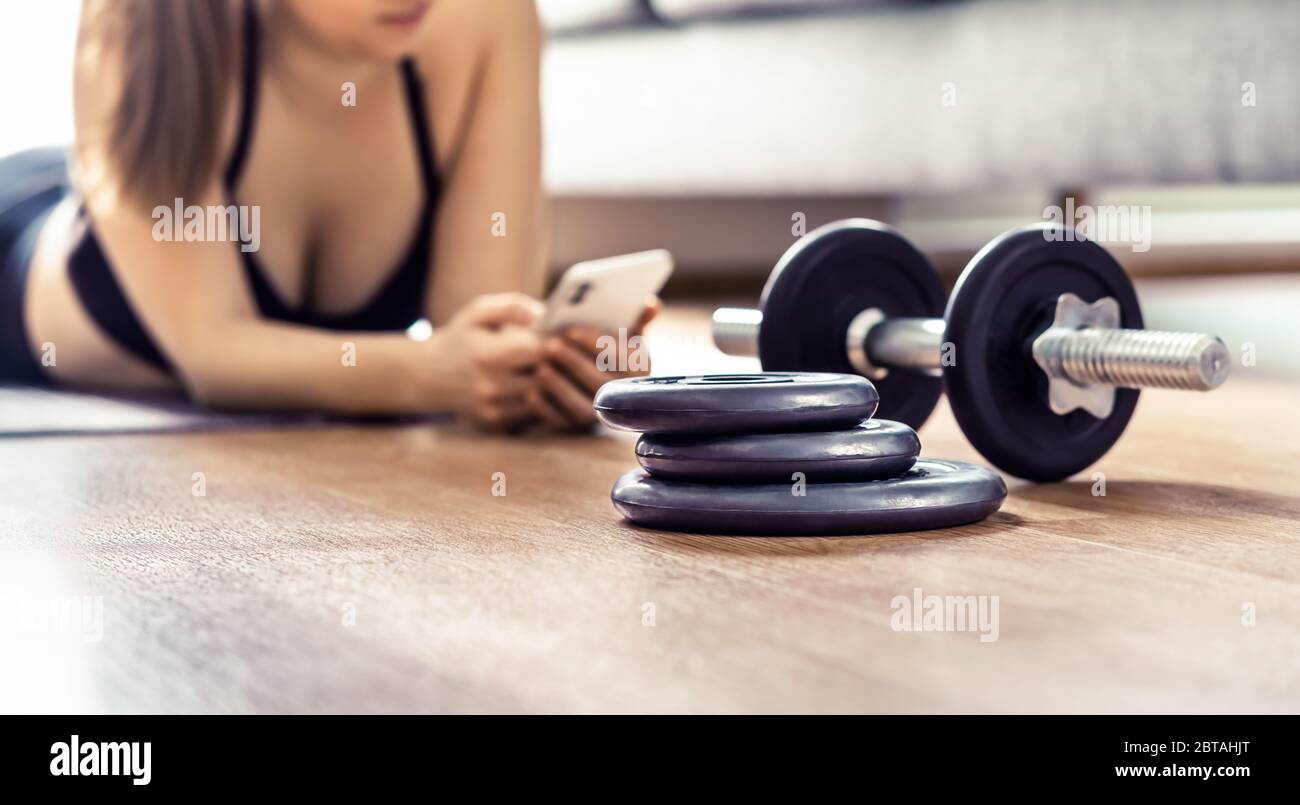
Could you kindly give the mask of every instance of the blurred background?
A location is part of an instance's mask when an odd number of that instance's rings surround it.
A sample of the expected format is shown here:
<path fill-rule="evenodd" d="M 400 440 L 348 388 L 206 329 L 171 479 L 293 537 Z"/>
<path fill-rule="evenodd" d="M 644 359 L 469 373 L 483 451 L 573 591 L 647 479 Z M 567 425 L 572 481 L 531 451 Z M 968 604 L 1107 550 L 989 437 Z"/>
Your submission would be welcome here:
<path fill-rule="evenodd" d="M 537 0 L 548 37 L 543 76 L 546 175 L 554 206 L 553 263 L 556 270 L 581 259 L 655 247 L 671 248 L 679 264 L 667 297 L 753 303 L 769 268 L 793 240 L 796 215 L 810 228 L 837 218 L 865 215 L 895 224 L 932 256 L 950 281 L 984 243 L 1009 227 L 1043 220 L 1046 205 L 1137 205 L 1151 210 L 1150 250 L 1115 244 L 1114 253 L 1138 279 L 1149 326 L 1209 330 L 1236 344 L 1256 344 L 1262 373 L 1300 377 L 1300 323 L 1300 1 L 1281 0 Z M 51 0 L 0 6 L 0 70 L 23 79 L 7 81 L 0 153 L 71 140 L 69 85 L 77 0 Z"/>

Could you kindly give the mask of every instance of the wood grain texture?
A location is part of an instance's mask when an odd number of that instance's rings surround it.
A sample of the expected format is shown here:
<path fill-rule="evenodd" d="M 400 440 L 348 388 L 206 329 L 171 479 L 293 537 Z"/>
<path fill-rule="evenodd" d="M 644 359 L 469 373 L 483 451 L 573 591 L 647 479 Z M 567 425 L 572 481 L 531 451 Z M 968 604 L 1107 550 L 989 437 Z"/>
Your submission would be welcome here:
<path fill-rule="evenodd" d="M 630 711 L 1107 712 L 1300 711 L 1300 387 L 1257 381 L 1243 371 L 1212 395 L 1147 392 L 1125 438 L 1100 464 L 1108 494 L 1095 498 L 1090 471 L 1067 483 L 1037 486 L 1014 481 L 1005 508 L 985 523 L 942 531 L 874 537 L 756 538 L 692 536 L 641 530 L 622 524 L 607 498 L 612 481 L 634 462 L 630 435 L 532 439 L 487 436 L 451 426 L 355 427 L 0 441 L 0 599 L 8 604 L 46 595 L 102 595 L 105 635 L 96 643 L 9 628 L 0 680 L 0 710 L 144 712 L 591 712 Z M 999 639 L 983 643 L 971 632 L 910 633 L 891 630 L 891 600 L 919 588 L 927 594 L 999 596 Z M 704 318 L 690 309 L 665 318 L 654 337 L 663 372 L 745 367 L 702 346 Z M 943 406 L 921 433 L 927 455 L 978 461 Z M 492 496 L 494 472 L 506 473 L 506 496 Z M 196 471 L 206 476 L 206 497 L 191 494 Z M 654 605 L 654 626 L 642 625 L 645 604 Z M 1254 606 L 1255 626 L 1242 625 L 1247 604 Z"/>

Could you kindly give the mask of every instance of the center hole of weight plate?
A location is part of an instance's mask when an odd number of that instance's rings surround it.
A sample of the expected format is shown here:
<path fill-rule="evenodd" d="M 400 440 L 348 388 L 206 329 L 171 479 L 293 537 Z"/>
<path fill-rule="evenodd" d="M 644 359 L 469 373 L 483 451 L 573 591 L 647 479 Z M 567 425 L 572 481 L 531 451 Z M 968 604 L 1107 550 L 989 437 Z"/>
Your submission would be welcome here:
<path fill-rule="evenodd" d="M 699 378 L 696 382 L 703 383 L 721 383 L 730 384 L 755 383 L 791 382 L 792 378 L 755 375 L 717 375 L 715 376 L 704 376 Z"/>

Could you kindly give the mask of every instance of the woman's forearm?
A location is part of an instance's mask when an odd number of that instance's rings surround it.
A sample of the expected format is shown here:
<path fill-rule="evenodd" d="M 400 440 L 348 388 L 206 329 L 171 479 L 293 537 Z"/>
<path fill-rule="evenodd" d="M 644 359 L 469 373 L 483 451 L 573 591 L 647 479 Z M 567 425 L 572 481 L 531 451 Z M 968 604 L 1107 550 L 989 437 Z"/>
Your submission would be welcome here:
<path fill-rule="evenodd" d="M 434 341 L 415 341 L 403 333 L 345 333 L 263 321 L 228 323 L 210 334 L 202 354 L 188 358 L 179 368 L 185 388 L 196 401 L 218 407 L 273 409 L 304 409 L 349 414 L 423 413 L 439 409 L 439 388 Z"/>

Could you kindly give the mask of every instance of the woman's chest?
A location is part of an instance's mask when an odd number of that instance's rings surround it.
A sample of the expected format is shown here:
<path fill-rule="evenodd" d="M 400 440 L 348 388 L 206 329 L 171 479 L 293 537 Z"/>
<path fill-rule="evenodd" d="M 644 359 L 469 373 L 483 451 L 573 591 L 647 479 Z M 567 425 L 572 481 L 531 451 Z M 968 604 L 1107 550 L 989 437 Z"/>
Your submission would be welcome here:
<path fill-rule="evenodd" d="M 414 115 L 399 85 L 356 94 L 356 106 L 341 103 L 336 111 L 316 106 L 309 110 L 273 92 L 263 92 L 244 165 L 234 191 L 237 204 L 256 208 L 261 232 L 255 258 L 268 284 L 289 307 L 323 313 L 345 313 L 367 302 L 407 255 L 419 229 L 433 224 L 425 218 L 425 181 L 421 170 L 420 141 Z"/>

